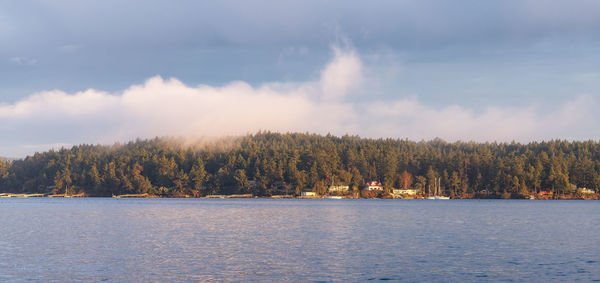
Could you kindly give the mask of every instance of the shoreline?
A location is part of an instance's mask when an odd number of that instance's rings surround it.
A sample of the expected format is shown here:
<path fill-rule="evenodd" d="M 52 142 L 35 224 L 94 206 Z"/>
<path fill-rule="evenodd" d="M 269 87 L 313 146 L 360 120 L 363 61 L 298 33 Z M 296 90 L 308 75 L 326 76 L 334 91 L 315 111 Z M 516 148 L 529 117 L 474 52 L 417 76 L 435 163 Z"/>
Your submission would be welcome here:
<path fill-rule="evenodd" d="M 70 195 L 58 194 L 52 194 L 34 193 L 30 194 L 20 193 L 0 193 L 0 198 L 114 198 L 118 199 L 123 198 L 128 198 L 143 199 L 147 198 L 158 199 L 331 199 L 335 200 L 344 199 L 375 199 L 398 200 L 428 200 L 426 196 L 408 197 L 388 196 L 380 197 L 324 196 L 303 196 L 283 195 L 261 196 L 256 196 L 249 194 L 217 195 L 209 195 L 200 197 L 196 197 L 187 195 L 181 196 L 164 196 L 145 194 L 134 194 L 103 196 L 90 196 L 83 194 Z M 530 197 L 517 197 L 513 198 L 491 197 L 478 197 L 456 198 L 448 198 L 452 200 L 600 200 L 600 194 L 595 194 L 584 197 L 578 196 L 559 196 L 558 198 Z M 431 200 L 441 200 L 439 199 L 428 199 Z"/>

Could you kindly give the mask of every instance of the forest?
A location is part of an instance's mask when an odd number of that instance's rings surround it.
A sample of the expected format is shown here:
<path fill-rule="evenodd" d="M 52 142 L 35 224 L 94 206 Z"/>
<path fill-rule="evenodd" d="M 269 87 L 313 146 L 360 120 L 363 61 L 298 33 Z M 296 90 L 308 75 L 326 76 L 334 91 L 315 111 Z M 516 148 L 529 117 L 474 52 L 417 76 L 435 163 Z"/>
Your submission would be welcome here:
<path fill-rule="evenodd" d="M 200 197 L 208 195 L 251 194 L 257 196 L 298 195 L 305 190 L 325 194 L 331 184 L 348 185 L 352 191 L 359 191 L 367 181 L 381 181 L 385 194 L 394 188 L 417 190 L 421 195 L 431 193 L 437 179 L 444 193 L 454 198 L 471 198 L 483 194 L 519 198 L 535 192 L 547 191 L 559 195 L 576 194 L 579 188 L 597 190 L 600 186 L 600 143 L 595 141 L 570 141 L 558 140 L 525 144 L 507 143 L 446 142 L 440 139 L 418 142 L 400 139 L 370 139 L 347 135 L 342 137 L 315 134 L 260 132 L 244 136 L 192 141 L 174 138 L 158 138 L 111 145 L 82 145 L 39 153 L 14 161 L 0 161 L 0 192 L 23 193 L 82 193 L 88 196 L 108 196 L 122 194 L 148 194 L 165 197 Z"/>

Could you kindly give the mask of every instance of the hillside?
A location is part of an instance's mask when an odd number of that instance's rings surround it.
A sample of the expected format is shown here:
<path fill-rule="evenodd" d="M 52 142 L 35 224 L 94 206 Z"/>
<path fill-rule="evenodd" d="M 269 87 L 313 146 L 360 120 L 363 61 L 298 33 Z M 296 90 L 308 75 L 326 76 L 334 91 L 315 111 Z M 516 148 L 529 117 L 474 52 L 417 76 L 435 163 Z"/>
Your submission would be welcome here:
<path fill-rule="evenodd" d="M 348 185 L 353 189 L 361 189 L 366 181 L 380 180 L 387 191 L 392 188 L 412 188 L 424 193 L 431 191 L 437 179 L 444 193 L 456 197 L 468 197 L 483 191 L 498 194 L 525 195 L 534 191 L 551 191 L 557 194 L 570 194 L 583 187 L 594 189 L 600 188 L 600 143 L 593 141 L 578 142 L 556 141 L 526 144 L 445 142 L 441 140 L 422 142 L 393 139 L 366 139 L 353 136 L 336 137 L 307 134 L 283 134 L 263 132 L 258 134 L 200 143 L 164 138 L 137 141 L 114 146 L 82 145 L 58 151 L 43 152 L 11 163 L 0 164 L 0 191 L 19 193 L 25 192 L 84 193 L 91 196 L 109 196 L 115 194 L 150 194 L 164 196 L 203 196 L 213 194 L 251 194 L 258 195 L 297 194 L 306 190 L 324 193 L 331 183 Z"/>

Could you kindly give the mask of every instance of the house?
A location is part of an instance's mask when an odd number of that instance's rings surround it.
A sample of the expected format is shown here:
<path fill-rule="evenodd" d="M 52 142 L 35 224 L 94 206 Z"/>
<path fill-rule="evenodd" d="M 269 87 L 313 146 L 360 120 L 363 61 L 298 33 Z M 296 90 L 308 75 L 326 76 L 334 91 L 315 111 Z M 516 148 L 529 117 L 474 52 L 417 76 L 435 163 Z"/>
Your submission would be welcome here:
<path fill-rule="evenodd" d="M 349 186 L 345 185 L 331 185 L 328 189 L 329 192 L 344 192 L 349 191 Z"/>
<path fill-rule="evenodd" d="M 416 190 L 412 189 L 393 189 L 392 192 L 392 194 L 397 195 L 415 195 L 417 194 Z"/>
<path fill-rule="evenodd" d="M 588 189 L 584 187 L 585 188 L 580 188 L 576 191 L 578 191 L 578 193 L 583 194 L 594 194 L 595 192 L 594 190 L 590 189 Z"/>
<path fill-rule="evenodd" d="M 304 196 L 316 196 L 318 195 L 314 192 L 302 192 L 301 195 Z"/>
<path fill-rule="evenodd" d="M 370 181 L 372 182 L 367 182 L 367 184 L 365 186 L 364 190 L 369 191 L 379 190 L 383 190 L 383 187 L 381 183 L 377 181 Z"/>

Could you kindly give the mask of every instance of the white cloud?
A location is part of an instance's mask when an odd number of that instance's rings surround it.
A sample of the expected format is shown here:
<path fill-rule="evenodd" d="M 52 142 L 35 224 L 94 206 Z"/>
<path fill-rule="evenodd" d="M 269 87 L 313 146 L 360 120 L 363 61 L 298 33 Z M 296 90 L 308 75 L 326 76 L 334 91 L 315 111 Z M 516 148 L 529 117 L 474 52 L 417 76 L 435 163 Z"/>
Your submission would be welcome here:
<path fill-rule="evenodd" d="M 1 155 L 17 156 L 32 153 L 33 148 L 37 150 L 47 149 L 48 144 L 106 143 L 158 136 L 181 136 L 196 137 L 246 134 L 261 130 L 327 133 L 342 135 L 347 133 L 370 137 L 394 137 L 418 140 L 439 137 L 447 140 L 504 141 L 516 140 L 525 142 L 542 139 L 563 138 L 578 139 L 599 137 L 594 125 L 600 120 L 593 110 L 596 104 L 591 96 L 580 96 L 556 109 L 548 110 L 533 106 L 511 107 L 490 107 L 483 109 L 470 109 L 455 105 L 439 108 L 424 105 L 415 97 L 407 97 L 389 101 L 350 102 L 348 98 L 367 80 L 365 67 L 355 51 L 334 48 L 334 57 L 323 69 L 319 80 L 294 84 L 270 83 L 255 88 L 244 82 L 233 82 L 221 87 L 205 85 L 189 86 L 176 79 L 150 78 L 142 85 L 134 85 L 119 93 L 109 93 L 92 89 L 71 94 L 58 90 L 37 93 L 11 104 L 0 104 L 0 130 L 5 138 L 0 143 Z"/>
<path fill-rule="evenodd" d="M 353 50 L 345 51 L 333 46 L 333 48 L 335 55 L 332 61 L 322 70 L 320 82 L 322 89 L 323 98 L 329 100 L 337 100 L 341 98 L 354 88 L 360 84 L 363 77 L 362 70 L 362 62 Z"/>
<path fill-rule="evenodd" d="M 20 65 L 31 66 L 36 64 L 38 62 L 36 61 L 38 60 L 29 58 L 21 57 L 11 57 L 9 61 Z"/>
<path fill-rule="evenodd" d="M 65 44 L 67 45 L 63 45 L 59 47 L 58 46 L 58 50 L 65 53 L 71 53 L 76 51 L 82 48 L 84 46 L 80 44 Z"/>

